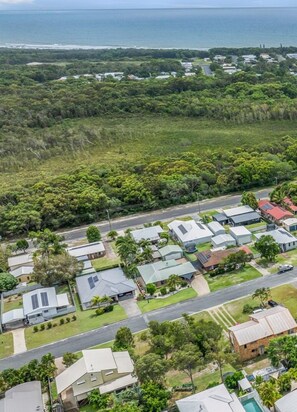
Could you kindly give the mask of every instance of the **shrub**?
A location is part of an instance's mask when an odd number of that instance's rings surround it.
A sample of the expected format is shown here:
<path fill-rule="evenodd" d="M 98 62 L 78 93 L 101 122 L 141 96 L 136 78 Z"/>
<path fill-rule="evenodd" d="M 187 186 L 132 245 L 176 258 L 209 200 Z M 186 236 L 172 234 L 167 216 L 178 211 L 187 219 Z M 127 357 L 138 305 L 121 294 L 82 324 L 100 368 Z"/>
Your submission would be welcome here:
<path fill-rule="evenodd" d="M 48 322 L 47 325 L 47 329 L 51 329 L 52 327 L 52 322 Z"/>
<path fill-rule="evenodd" d="M 39 331 L 39 330 L 38 326 L 34 326 L 33 329 L 34 334 L 35 333 Z"/>
<path fill-rule="evenodd" d="M 242 372 L 240 371 L 236 371 L 234 374 L 226 376 L 225 383 L 228 389 L 237 389 L 238 385 L 238 381 L 244 378 L 244 376 Z"/>
<path fill-rule="evenodd" d="M 254 308 L 249 304 L 245 304 L 243 307 L 242 313 L 243 312 L 245 314 L 251 314 L 253 312 Z"/>
<path fill-rule="evenodd" d="M 210 382 L 207 387 L 206 389 L 209 389 L 217 386 L 221 384 L 218 382 L 212 381 L 214 382 Z"/>
<path fill-rule="evenodd" d="M 151 294 L 149 295 L 153 296 L 156 290 L 156 286 L 155 285 L 151 283 L 152 284 L 148 284 L 147 286 L 147 290 L 148 294 Z"/>
<path fill-rule="evenodd" d="M 57 327 L 59 325 L 57 323 L 53 323 L 53 327 Z"/>
<path fill-rule="evenodd" d="M 114 305 L 109 305 L 105 307 L 104 308 L 104 312 L 107 313 L 113 311 L 114 307 Z"/>
<path fill-rule="evenodd" d="M 167 288 L 166 287 L 162 287 L 161 289 L 160 287 L 160 292 L 162 296 L 165 296 L 167 293 Z"/>
<path fill-rule="evenodd" d="M 105 310 L 102 308 L 97 308 L 95 312 L 96 316 L 99 316 L 105 313 Z"/>
<path fill-rule="evenodd" d="M 76 321 L 77 319 L 76 315 L 73 315 L 72 318 L 73 321 Z"/>
<path fill-rule="evenodd" d="M 187 287 L 188 286 L 188 282 L 183 280 L 182 282 L 181 280 L 180 286 L 183 287 Z"/>
<path fill-rule="evenodd" d="M 59 325 L 63 325 L 65 322 L 64 318 L 61 318 L 59 323 L 61 324 Z"/>
<path fill-rule="evenodd" d="M 140 340 L 144 342 L 148 340 L 149 335 L 147 331 L 145 331 L 141 333 L 140 336 Z"/>
<path fill-rule="evenodd" d="M 145 296 L 141 294 L 142 295 L 138 295 L 137 297 L 137 301 L 141 301 L 145 300 Z"/>
<path fill-rule="evenodd" d="M 68 324 L 71 320 L 71 318 L 70 317 L 66 317 L 66 321 Z"/>
<path fill-rule="evenodd" d="M 169 288 L 169 292 L 175 292 L 176 290 L 177 289 L 173 286 Z"/>
<path fill-rule="evenodd" d="M 45 324 L 41 324 L 40 327 L 41 332 L 42 331 L 45 330 Z"/>

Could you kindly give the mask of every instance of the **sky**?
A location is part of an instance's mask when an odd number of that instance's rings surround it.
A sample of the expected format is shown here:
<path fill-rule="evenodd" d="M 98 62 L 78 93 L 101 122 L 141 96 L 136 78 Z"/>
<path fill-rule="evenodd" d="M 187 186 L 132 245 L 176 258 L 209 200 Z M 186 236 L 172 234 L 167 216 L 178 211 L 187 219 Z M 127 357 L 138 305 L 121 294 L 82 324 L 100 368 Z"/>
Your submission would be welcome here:
<path fill-rule="evenodd" d="M 42 10 L 76 9 L 94 9 L 109 8 L 159 8 L 182 7 L 297 7 L 296 0 L 0 0 L 0 10 L 31 10 L 33 9 Z"/>

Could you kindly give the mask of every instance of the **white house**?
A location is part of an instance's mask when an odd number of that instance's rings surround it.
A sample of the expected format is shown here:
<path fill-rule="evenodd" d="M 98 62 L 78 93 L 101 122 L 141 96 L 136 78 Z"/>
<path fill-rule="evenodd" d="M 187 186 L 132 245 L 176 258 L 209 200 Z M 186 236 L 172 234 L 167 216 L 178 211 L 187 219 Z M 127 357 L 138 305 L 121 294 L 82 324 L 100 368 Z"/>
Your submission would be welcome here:
<path fill-rule="evenodd" d="M 295 390 L 287 394 L 275 402 L 275 411 L 278 412 L 296 412 L 297 408 L 297 390 Z"/>
<path fill-rule="evenodd" d="M 69 247 L 67 250 L 70 255 L 76 258 L 80 261 L 92 260 L 93 259 L 99 258 L 105 255 L 106 253 L 105 248 L 103 242 L 99 241 L 97 242 L 93 242 L 88 244 L 76 246 L 74 247 Z"/>
<path fill-rule="evenodd" d="M 283 226 L 287 231 L 292 232 L 297 231 L 297 218 L 293 217 L 295 218 L 290 218 L 283 220 L 282 225 L 283 223 Z"/>
<path fill-rule="evenodd" d="M 8 390 L 1 396 L 0 403 L 0 412 L 16 412 L 20 411 L 25 412 L 44 412 L 44 404 L 43 400 L 41 382 L 39 381 L 33 381 L 20 384 Z"/>
<path fill-rule="evenodd" d="M 190 396 L 177 401 L 176 402 L 179 412 L 245 412 L 244 408 L 237 397 L 235 393 L 230 394 L 224 384 L 222 384 L 209 389 L 204 391 Z"/>
<path fill-rule="evenodd" d="M 262 233 L 255 234 L 255 238 L 259 239 L 263 236 L 265 236 L 269 235 L 273 237 L 275 241 L 279 246 L 282 252 L 284 252 L 295 249 L 297 248 L 297 238 L 295 237 L 290 233 L 281 227 L 280 229 L 269 231 Z"/>
<path fill-rule="evenodd" d="M 124 389 L 137 383 L 138 379 L 134 374 L 134 365 L 128 351 L 118 352 L 114 352 L 110 348 L 102 349 L 83 350 L 81 358 L 76 362 L 56 377 L 57 391 L 59 395 L 71 387 L 73 395 L 78 402 L 87 398 L 88 394 L 94 389 L 98 389 L 101 394 L 109 393 Z"/>
<path fill-rule="evenodd" d="M 23 302 L 24 316 L 26 320 L 29 324 L 34 324 L 49 320 L 57 316 L 61 316 L 71 312 L 75 312 L 75 309 L 69 302 L 67 293 L 57 295 L 54 287 L 47 288 L 42 288 L 23 294 Z"/>
<path fill-rule="evenodd" d="M 138 243 L 142 241 L 143 240 L 147 240 L 153 243 L 158 242 L 160 239 L 160 235 L 163 231 L 162 227 L 158 225 L 157 226 L 153 226 L 131 231 L 131 235 L 134 240 Z"/>
<path fill-rule="evenodd" d="M 210 230 L 211 230 L 214 235 L 215 236 L 220 235 L 224 235 L 226 232 L 224 228 L 220 223 L 216 221 L 213 221 L 207 224 L 207 225 Z"/>
<path fill-rule="evenodd" d="M 230 228 L 230 234 L 236 241 L 237 245 L 242 245 L 247 244 L 252 242 L 252 233 L 247 229 L 243 226 L 236 226 Z"/>
<path fill-rule="evenodd" d="M 219 235 L 212 238 L 211 241 L 213 247 L 215 248 L 219 248 L 232 246 L 236 246 L 236 242 L 234 238 L 231 235 L 227 234 L 222 234 L 224 235 Z"/>
<path fill-rule="evenodd" d="M 33 262 L 33 255 L 31 254 L 18 254 L 20 255 L 15 255 L 8 258 L 8 265 L 11 271 L 19 267 L 24 266 L 32 266 Z"/>
<path fill-rule="evenodd" d="M 199 244 L 209 242 L 213 236 L 212 232 L 207 226 L 202 223 L 198 222 L 198 223 L 193 220 L 185 221 L 178 220 L 174 220 L 174 221 L 168 224 L 169 230 L 171 235 L 186 247 L 192 244 Z"/>

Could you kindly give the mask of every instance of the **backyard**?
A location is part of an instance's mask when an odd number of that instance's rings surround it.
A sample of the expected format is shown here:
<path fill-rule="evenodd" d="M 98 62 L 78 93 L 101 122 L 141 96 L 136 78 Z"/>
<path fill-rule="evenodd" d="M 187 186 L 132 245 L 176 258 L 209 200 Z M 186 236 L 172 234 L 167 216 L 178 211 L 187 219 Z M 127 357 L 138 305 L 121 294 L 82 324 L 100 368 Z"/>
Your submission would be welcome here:
<path fill-rule="evenodd" d="M 177 293 L 166 298 L 152 298 L 148 300 L 138 301 L 138 305 L 140 309 L 143 313 L 162 308 L 166 306 L 181 302 L 188 299 L 194 298 L 198 295 L 197 294 L 193 288 L 186 288 L 188 289 L 184 289 Z"/>
<path fill-rule="evenodd" d="M 22 308 L 22 296 L 14 295 L 4 299 L 4 312 L 7 312 L 16 309 Z"/>
<path fill-rule="evenodd" d="M 261 277 L 261 274 L 253 267 L 247 264 L 244 268 L 228 273 L 212 277 L 209 275 L 204 276 L 208 283 L 211 291 L 212 292 L 228 287 L 242 283 L 251 280 Z"/>

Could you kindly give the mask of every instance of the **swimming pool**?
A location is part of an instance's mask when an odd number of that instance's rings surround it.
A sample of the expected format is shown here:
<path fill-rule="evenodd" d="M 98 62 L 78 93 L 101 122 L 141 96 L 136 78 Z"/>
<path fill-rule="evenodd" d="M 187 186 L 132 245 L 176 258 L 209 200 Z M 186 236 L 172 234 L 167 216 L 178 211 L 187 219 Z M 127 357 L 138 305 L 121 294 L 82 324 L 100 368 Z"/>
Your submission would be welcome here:
<path fill-rule="evenodd" d="M 263 412 L 263 410 L 262 409 L 254 398 L 248 400 L 243 402 L 242 404 L 246 412 Z"/>

